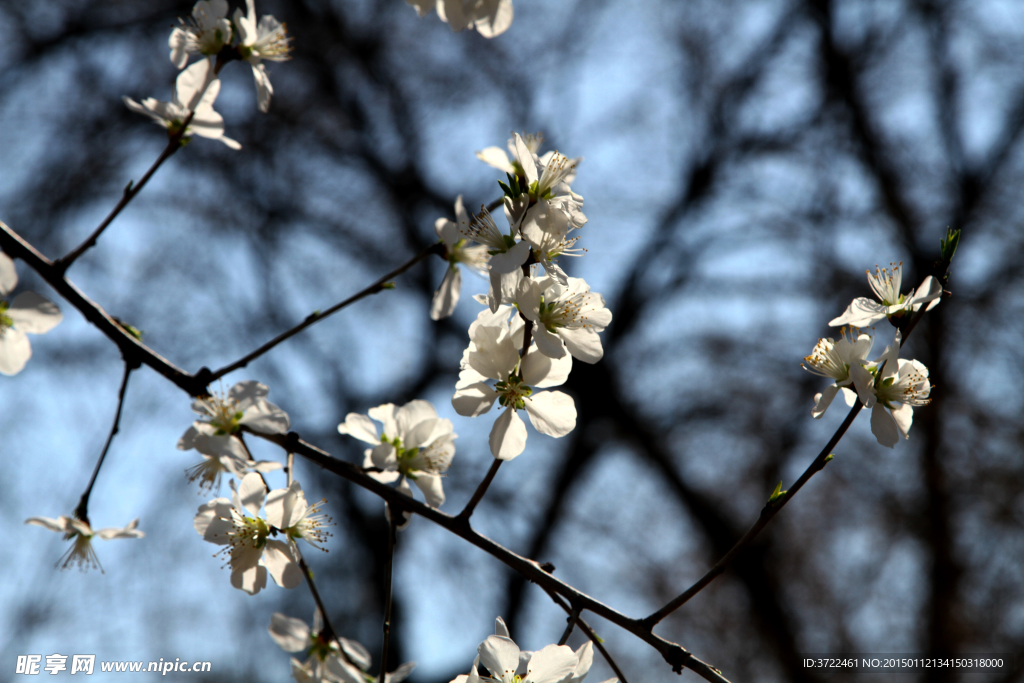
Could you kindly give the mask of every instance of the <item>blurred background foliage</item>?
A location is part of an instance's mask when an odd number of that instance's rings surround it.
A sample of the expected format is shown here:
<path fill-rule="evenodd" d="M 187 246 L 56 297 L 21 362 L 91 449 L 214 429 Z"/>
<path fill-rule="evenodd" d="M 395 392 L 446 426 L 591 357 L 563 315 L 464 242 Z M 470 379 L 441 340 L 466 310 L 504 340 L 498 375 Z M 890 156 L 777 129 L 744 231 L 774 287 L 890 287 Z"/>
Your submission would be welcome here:
<path fill-rule="evenodd" d="M 502 469 L 473 521 L 480 530 L 519 553 L 556 565 L 556 575 L 630 615 L 644 616 L 690 585 L 751 525 L 777 481 L 793 482 L 842 419 L 841 406 L 814 422 L 809 409 L 825 382 L 798 365 L 853 297 L 868 295 L 864 269 L 902 260 L 907 290 L 929 272 L 947 227 L 964 229 L 946 300 L 919 325 L 905 352 L 931 367 L 934 401 L 916 412 L 910 440 L 885 450 L 859 418 L 830 463 L 723 576 L 658 628 L 735 681 L 819 681 L 798 664 L 803 653 L 1004 653 L 1024 651 L 1022 428 L 1024 305 L 1020 187 L 1024 181 L 1024 4 L 994 1 L 516 1 L 512 29 L 495 40 L 452 32 L 433 15 L 420 20 L 402 0 L 260 0 L 256 9 L 288 23 L 294 60 L 267 67 L 276 91 L 269 114 L 259 115 L 248 67 L 229 64 L 217 106 L 241 152 L 198 138 L 173 158 L 67 276 L 108 311 L 142 330 L 149 346 L 188 371 L 227 364 L 315 310 L 339 301 L 436 240 L 432 225 L 462 193 L 471 208 L 499 197 L 498 173 L 475 160 L 473 151 L 505 142 L 511 130 L 546 133 L 546 148 L 584 157 L 574 189 L 586 198 L 585 257 L 565 266 L 604 295 L 615 316 L 599 365 L 576 364 L 567 387 L 580 411 L 577 429 L 560 442 L 532 433 L 526 453 Z M 253 598 L 235 590 L 190 525 L 200 498 L 181 473 L 197 459 L 173 446 L 193 418 L 186 396 L 145 368 L 132 377 L 121 428 L 89 506 L 95 526 L 119 526 L 140 515 L 146 539 L 99 544 L 106 575 L 50 571 L 63 543 L 22 520 L 71 513 L 114 415 L 121 364 L 116 348 L 65 304 L 65 323 L 33 344 L 35 357 L 23 373 L 0 382 L 1 508 L 11 536 L 1 549 L 0 666 L 9 672 L 17 654 L 96 653 L 99 660 L 211 660 L 214 680 L 279 681 L 288 677 L 288 658 L 265 633 L 272 611 L 310 619 L 308 591 L 270 588 Z M 161 131 L 123 106 L 121 96 L 169 98 L 176 72 L 167 57 L 167 35 L 192 4 L 168 0 L 39 0 L 0 3 L 0 218 L 53 259 L 79 244 L 166 143 Z M 445 267 L 437 258 L 401 277 L 396 288 L 336 314 L 225 381 L 262 380 L 303 437 L 336 455 L 359 462 L 362 446 L 334 431 L 347 412 L 426 397 L 455 422 L 458 452 L 446 483 L 449 513 L 460 509 L 491 463 L 485 439 L 492 419 L 458 419 L 449 402 L 482 281 L 469 274 L 455 318 L 432 324 L 427 307 Z M 526 650 L 558 640 L 565 616 L 542 592 L 467 544 L 418 519 L 398 539 L 393 661 L 418 660 L 415 683 L 446 682 L 467 667 L 499 614 Z M 311 500 L 324 496 L 337 523 L 327 554 L 307 552 L 338 631 L 378 651 L 386 529 L 380 501 L 301 462 L 297 473 Z M 677 681 L 655 651 L 594 617 L 591 621 L 631 681 Z M 899 679 L 935 683 L 962 679 L 954 670 L 937 669 Z M 23 285 L 56 296 L 20 263 Z M 1019 681 L 1018 668 L 972 681 Z M 892 337 L 885 323 L 877 328 L 876 355 Z M 612 675 L 598 660 L 593 680 Z"/>

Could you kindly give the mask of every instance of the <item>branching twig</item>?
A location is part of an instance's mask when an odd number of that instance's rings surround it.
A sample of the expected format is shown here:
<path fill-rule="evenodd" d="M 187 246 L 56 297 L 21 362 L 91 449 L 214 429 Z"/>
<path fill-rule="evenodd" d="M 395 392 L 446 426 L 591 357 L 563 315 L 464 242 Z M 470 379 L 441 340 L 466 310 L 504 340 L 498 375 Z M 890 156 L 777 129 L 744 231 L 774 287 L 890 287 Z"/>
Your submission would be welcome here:
<path fill-rule="evenodd" d="M 483 497 L 496 474 L 503 460 L 495 458 L 488 472 L 483 480 L 474 493 L 472 497 L 465 507 L 456 518 L 468 521 L 474 510 L 477 505 Z"/>
<path fill-rule="evenodd" d="M 393 576 L 393 563 L 396 540 L 396 517 L 402 512 L 389 505 L 388 542 L 384 581 L 385 595 L 383 630 L 383 641 L 379 676 L 377 680 L 382 683 L 386 680 L 387 667 L 391 626 L 392 600 L 393 594 L 392 582 Z"/>
<path fill-rule="evenodd" d="M 619 683 L 628 683 L 627 679 L 610 654 L 604 646 L 602 640 L 583 619 L 578 617 L 576 621 L 580 629 L 600 652 L 619 679 Z M 559 595 L 551 591 L 544 589 L 553 601 L 569 614 L 571 615 L 572 609 L 568 603 Z"/>
<path fill-rule="evenodd" d="M 580 617 L 581 608 L 576 607 L 571 609 L 571 611 L 567 620 L 567 625 L 562 635 L 557 644 L 562 645 L 566 644 Z"/>
<path fill-rule="evenodd" d="M 121 417 L 125 394 L 130 374 L 138 365 L 125 361 L 124 373 L 118 394 L 117 408 L 111 429 L 88 484 L 74 512 L 76 518 L 88 523 L 88 504 L 90 495 L 98 475 L 115 435 L 119 432 L 119 422 Z"/>
<path fill-rule="evenodd" d="M 315 323 L 324 319 L 339 310 L 369 295 L 382 291 L 388 281 L 401 274 L 433 253 L 443 256 L 443 243 L 439 242 L 422 251 L 404 264 L 386 274 L 370 285 L 359 292 L 321 312 L 315 312 L 306 317 L 301 323 L 279 335 L 237 361 L 215 371 L 208 376 L 208 381 L 213 381 L 233 371 L 244 367 L 250 362 L 261 356 L 282 342 L 290 338 Z"/>

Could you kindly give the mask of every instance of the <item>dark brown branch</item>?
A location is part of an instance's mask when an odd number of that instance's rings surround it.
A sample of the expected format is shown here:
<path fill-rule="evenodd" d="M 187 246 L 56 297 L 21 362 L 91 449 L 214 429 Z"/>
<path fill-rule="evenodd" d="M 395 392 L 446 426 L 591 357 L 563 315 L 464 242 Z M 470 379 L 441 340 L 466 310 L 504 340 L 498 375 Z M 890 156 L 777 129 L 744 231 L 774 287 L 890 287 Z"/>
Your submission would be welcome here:
<path fill-rule="evenodd" d="M 503 460 L 495 458 L 488 472 L 474 493 L 471 499 L 456 518 L 468 521 L 478 503 L 482 499 L 495 476 Z"/>

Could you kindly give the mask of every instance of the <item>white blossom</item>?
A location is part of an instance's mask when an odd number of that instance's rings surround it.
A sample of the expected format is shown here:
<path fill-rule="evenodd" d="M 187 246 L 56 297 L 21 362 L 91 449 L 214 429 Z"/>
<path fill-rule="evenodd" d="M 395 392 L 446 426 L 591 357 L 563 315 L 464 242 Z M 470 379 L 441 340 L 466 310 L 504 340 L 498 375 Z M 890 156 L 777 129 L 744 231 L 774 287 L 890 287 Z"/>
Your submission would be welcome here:
<path fill-rule="evenodd" d="M 286 26 L 271 15 L 261 16 L 257 25 L 254 0 L 246 0 L 248 14 L 243 14 L 241 9 L 237 9 L 234 16 L 234 22 L 238 32 L 238 49 L 242 58 L 249 62 L 252 68 L 257 94 L 259 110 L 264 113 L 268 111 L 273 89 L 262 60 L 283 61 L 290 59 L 290 38 L 287 34 Z"/>
<path fill-rule="evenodd" d="M 15 264 L 7 254 L 0 252 L 0 374 L 13 375 L 21 371 L 31 356 L 31 347 L 26 334 L 43 334 L 55 327 L 62 319 L 62 315 L 56 305 L 35 292 L 22 292 L 9 303 L 5 298 L 17 285 L 18 279 Z"/>
<path fill-rule="evenodd" d="M 221 82 L 216 77 L 212 60 L 208 58 L 197 61 L 177 76 L 173 99 L 169 102 L 158 101 L 154 98 L 146 98 L 141 104 L 126 96 L 122 99 L 128 108 L 135 112 L 151 117 L 156 123 L 165 127 L 171 135 L 180 132 L 190 112 L 194 114 L 182 137 L 194 135 L 219 140 L 232 149 L 241 149 L 240 143 L 225 136 L 222 116 L 212 108 L 219 91 Z"/>
<path fill-rule="evenodd" d="M 232 37 L 231 23 L 226 17 L 228 10 L 227 0 L 199 0 L 193 8 L 191 19 L 187 21 L 179 19 L 180 26 L 174 28 L 168 42 L 171 49 L 170 59 L 179 70 L 185 67 L 190 53 L 199 53 L 206 56 L 215 56 L 226 44 L 230 44 Z"/>
<path fill-rule="evenodd" d="M 48 529 L 64 534 L 64 539 L 73 541 L 71 548 L 60 558 L 55 566 L 65 570 L 73 564 L 83 571 L 90 567 L 102 569 L 90 541 L 95 537 L 107 540 L 121 538 L 141 538 L 145 534 L 137 529 L 139 520 L 137 518 L 123 528 L 105 528 L 94 532 L 86 521 L 67 516 L 61 516 L 55 519 L 43 517 L 31 517 L 24 523 L 42 526 Z"/>
<path fill-rule="evenodd" d="M 516 140 L 516 133 L 508 140 L 507 145 L 511 158 L 500 147 L 492 146 L 476 152 L 477 158 L 491 166 L 508 174 L 521 176 L 525 178 L 525 172 L 519 158 L 519 151 Z M 527 151 L 532 155 L 536 155 L 544 139 L 543 133 L 537 133 L 520 136 Z"/>
<path fill-rule="evenodd" d="M 519 233 L 519 221 L 515 214 L 515 208 L 510 200 L 506 197 L 505 206 L 505 214 L 510 226 L 507 235 L 499 229 L 490 213 L 485 207 L 481 207 L 481 212 L 474 217 L 466 227 L 460 229 L 460 233 L 467 238 L 478 242 L 486 247 L 490 256 L 489 265 L 490 291 L 489 296 L 490 307 L 493 311 L 506 300 L 513 301 L 521 274 L 521 267 L 526 261 L 530 253 L 530 243 L 524 240 L 520 241 L 516 239 Z"/>
<path fill-rule="evenodd" d="M 866 388 L 874 379 L 864 368 L 873 342 L 871 335 L 853 328 L 842 328 L 840 340 L 835 341 L 831 338 L 819 339 L 812 353 L 804 359 L 806 363 L 801 365 L 804 369 L 817 375 L 833 379 L 834 383 L 814 397 L 815 403 L 812 413 L 813 418 L 820 418 L 838 393 L 842 393 L 845 402 L 852 407 L 856 400 L 857 393 L 848 387 L 857 383 L 861 385 L 859 389 Z"/>
<path fill-rule="evenodd" d="M 575 405 L 571 397 L 560 391 L 533 392 L 538 389 L 562 385 L 571 371 L 572 357 L 567 354 L 560 358 L 552 358 L 540 353 L 534 344 L 521 360 L 522 333 L 519 328 L 511 328 L 507 322 L 508 308 L 502 306 L 496 314 L 485 310 L 470 329 L 471 341 L 463 356 L 462 368 L 452 401 L 453 406 L 460 415 L 474 417 L 489 411 L 496 400 L 505 409 L 495 422 L 490 434 L 489 443 L 493 457 L 504 460 L 515 458 L 524 450 L 527 435 L 524 423 L 518 415 L 518 410 L 525 410 L 537 431 L 556 438 L 564 436 L 575 427 L 576 419 Z M 487 380 L 497 381 L 493 388 Z"/>
<path fill-rule="evenodd" d="M 875 275 L 867 271 L 868 283 L 879 301 L 862 297 L 856 298 L 842 315 L 830 321 L 829 326 L 840 326 L 867 327 L 887 318 L 899 317 L 908 312 L 916 311 L 926 304 L 929 311 L 939 304 L 942 291 L 940 281 L 928 275 L 912 295 L 906 296 L 900 293 L 902 282 L 902 263 L 891 263 L 889 269 L 876 268 Z"/>
<path fill-rule="evenodd" d="M 487 277 L 489 256 L 487 246 L 482 244 L 471 244 L 469 239 L 462 236 L 470 227 L 471 220 L 463 205 L 462 196 L 458 195 L 455 204 L 456 221 L 441 217 L 435 223 L 435 230 L 446 248 L 447 269 L 441 284 L 433 297 L 430 316 L 434 321 L 449 317 L 453 313 L 459 299 L 461 286 L 461 273 L 458 267 L 460 263 Z"/>
<path fill-rule="evenodd" d="M 255 472 L 245 475 L 231 499 L 217 498 L 200 507 L 194 521 L 194 528 L 207 542 L 227 546 L 220 552 L 227 553 L 232 571 L 231 585 L 253 595 L 265 587 L 268 570 L 277 585 L 292 589 L 301 583 L 302 574 L 289 547 L 285 542 L 271 538 L 280 531 L 271 522 L 258 516 L 266 496 L 266 489 L 261 475 Z"/>
<path fill-rule="evenodd" d="M 287 652 L 305 652 L 308 658 L 304 663 L 295 659 L 291 660 L 293 676 L 301 683 L 320 683 L 326 681 L 335 683 L 339 681 L 365 683 L 365 678 L 359 673 L 370 669 L 371 659 L 367 650 L 358 642 L 340 637 L 329 638 L 322 628 L 320 611 L 315 610 L 312 629 L 302 620 L 279 613 L 273 613 L 268 631 L 275 642 Z"/>
<path fill-rule="evenodd" d="M 324 550 L 322 546 L 331 535 L 324 527 L 331 525 L 331 518 L 325 514 L 321 514 L 321 510 L 326 501 L 324 498 L 310 506 L 298 481 L 293 481 L 288 488 L 272 490 L 267 496 L 265 506 L 268 523 L 293 540 L 302 539 L 314 547 Z"/>
<path fill-rule="evenodd" d="M 908 439 L 913 417 L 913 408 L 929 404 L 931 387 L 928 368 L 918 361 L 898 359 L 902 335 L 898 330 L 894 341 L 874 364 L 881 371 L 881 376 L 876 376 L 873 382 L 865 387 L 857 386 L 858 392 L 865 407 L 872 410 L 871 421 L 872 432 L 880 444 L 893 448 L 901 436 Z"/>
<path fill-rule="evenodd" d="M 612 315 L 600 294 L 594 293 L 582 278 L 567 278 L 566 287 L 549 277 L 537 279 L 531 277 L 522 279 L 517 296 L 518 307 L 524 316 L 535 323 L 532 334 L 540 352 L 552 358 L 561 358 L 568 351 L 574 358 L 589 363 L 595 363 L 603 357 L 603 349 L 599 335 L 612 320 Z"/>
<path fill-rule="evenodd" d="M 408 4 L 414 7 L 421 18 L 433 9 L 437 11 L 439 18 L 450 25 L 451 29 L 456 32 L 472 27 L 485 38 L 492 38 L 506 31 L 512 23 L 514 16 L 512 0 L 406 0 Z"/>
<path fill-rule="evenodd" d="M 445 499 L 442 484 L 443 475 L 449 467 L 455 451 L 453 440 L 457 438 L 450 420 L 439 418 L 433 405 L 424 400 L 414 400 L 400 407 L 390 403 L 371 408 L 367 415 L 348 413 L 345 422 L 338 425 L 339 433 L 351 436 L 374 446 L 364 452 L 364 467 L 374 470 L 367 473 L 379 481 L 388 483 L 400 480 L 400 490 L 409 493 L 408 487 L 402 487 L 405 479 L 412 480 L 422 492 L 428 505 L 439 508 Z M 371 418 L 383 424 L 380 435 Z"/>

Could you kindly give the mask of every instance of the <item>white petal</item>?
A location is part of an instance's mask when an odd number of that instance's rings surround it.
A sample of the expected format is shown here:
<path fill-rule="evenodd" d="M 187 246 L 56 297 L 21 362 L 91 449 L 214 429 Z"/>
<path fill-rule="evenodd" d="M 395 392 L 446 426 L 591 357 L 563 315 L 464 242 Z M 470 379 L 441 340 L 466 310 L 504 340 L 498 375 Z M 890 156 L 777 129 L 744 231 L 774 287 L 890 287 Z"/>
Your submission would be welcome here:
<path fill-rule="evenodd" d="M 56 532 L 67 533 L 69 518 L 64 515 L 56 519 L 41 517 L 31 517 L 25 520 L 25 524 L 39 525 Z"/>
<path fill-rule="evenodd" d="M 575 428 L 577 414 L 573 399 L 565 393 L 558 391 L 549 391 L 539 393 L 525 399 L 525 407 L 533 425 L 539 432 L 557 438 L 564 436 Z"/>
<path fill-rule="evenodd" d="M 530 244 L 525 241 L 520 241 L 513 247 L 506 252 L 493 255 L 490 260 L 491 271 L 500 274 L 507 274 L 519 269 L 526 260 L 530 252 Z"/>
<path fill-rule="evenodd" d="M 523 168 L 528 186 L 539 179 L 538 171 L 532 153 L 526 143 L 518 133 L 514 133 L 513 136 L 515 148 L 516 156 Z"/>
<path fill-rule="evenodd" d="M 494 423 L 489 438 L 489 444 L 493 456 L 500 460 L 511 460 L 523 452 L 527 436 L 525 425 L 513 408 L 506 408 Z"/>
<path fill-rule="evenodd" d="M 7 254 L 0 252 L 0 297 L 4 297 L 14 289 L 17 284 L 18 279 L 15 265 L 13 261 Z"/>
<path fill-rule="evenodd" d="M 435 5 L 435 0 L 406 0 L 407 3 L 415 8 L 419 17 L 423 17 L 430 11 L 434 9 Z"/>
<path fill-rule="evenodd" d="M 438 13 L 441 18 L 449 23 L 454 32 L 461 31 L 467 27 L 471 18 L 464 13 L 462 0 L 438 0 Z"/>
<path fill-rule="evenodd" d="M 109 540 L 127 538 L 141 538 L 145 536 L 144 532 L 137 529 L 139 519 L 137 518 L 123 528 L 106 528 L 96 531 L 95 535 L 105 540 Z"/>
<path fill-rule="evenodd" d="M 515 175 L 515 171 L 505 151 L 495 145 L 476 152 L 477 158 L 489 165 L 504 172 Z"/>
<path fill-rule="evenodd" d="M 397 459 L 395 446 L 389 443 L 382 443 L 372 449 L 370 453 L 370 459 L 374 467 L 376 467 L 384 471 L 397 470 Z"/>
<path fill-rule="evenodd" d="M 435 293 L 432 300 L 430 314 L 431 319 L 435 321 L 450 317 L 453 313 L 458 302 L 461 288 L 461 272 L 457 267 L 451 266 L 447 269 L 441 284 Z"/>
<path fill-rule="evenodd" d="M 407 678 L 412 672 L 416 666 L 416 662 L 408 662 L 403 664 L 393 671 L 385 674 L 385 679 L 384 683 L 399 683 Z"/>
<path fill-rule="evenodd" d="M 18 329 L 7 328 L 0 333 L 0 373 L 7 375 L 14 375 L 21 371 L 31 356 L 31 348 L 27 336 Z"/>
<path fill-rule="evenodd" d="M 559 358 L 552 358 L 543 354 L 537 353 L 535 348 L 525 355 L 522 365 L 522 373 L 523 380 L 527 385 L 537 388 L 544 388 L 562 385 L 567 379 L 572 367 L 572 356 L 565 354 Z"/>
<path fill-rule="evenodd" d="M 476 417 L 490 410 L 498 395 L 488 384 L 481 382 L 460 388 L 453 394 L 452 405 L 458 414 L 467 417 Z"/>
<path fill-rule="evenodd" d="M 307 502 L 301 489 L 300 483 L 294 480 L 288 488 L 274 489 L 267 494 L 265 503 L 266 519 L 269 524 L 280 529 L 290 528 L 303 518 L 308 508 Z"/>
<path fill-rule="evenodd" d="M 242 590 L 251 595 L 255 594 L 266 587 L 267 577 L 267 568 L 261 565 L 257 565 L 241 570 L 232 569 L 231 580 L 232 587 Z"/>
<path fill-rule="evenodd" d="M 603 347 L 599 334 L 592 329 L 582 328 L 573 329 L 565 328 L 559 328 L 556 333 L 563 340 L 568 351 L 574 358 L 590 364 L 595 363 L 603 358 Z"/>
<path fill-rule="evenodd" d="M 387 403 L 372 408 L 368 410 L 369 417 L 377 421 L 382 423 L 382 433 L 381 438 L 385 437 L 392 439 L 400 434 L 396 420 L 396 415 L 397 407 L 391 403 Z"/>
<path fill-rule="evenodd" d="M 865 368 L 859 363 L 853 363 L 850 369 L 850 376 L 853 380 L 856 391 L 861 401 L 866 408 L 872 408 L 875 404 L 877 399 L 874 390 L 874 376 Z"/>
<path fill-rule="evenodd" d="M 234 528 L 230 521 L 232 505 L 230 500 L 223 498 L 217 498 L 199 507 L 198 512 L 194 519 L 194 529 L 202 536 L 205 541 L 222 545 L 231 542 L 228 533 Z"/>
<path fill-rule="evenodd" d="M 296 588 L 302 581 L 302 571 L 296 563 L 290 549 L 284 542 L 276 540 L 268 540 L 263 555 L 263 559 L 274 581 L 280 586 L 287 589 Z"/>
<path fill-rule="evenodd" d="M 533 329 L 533 337 L 537 347 L 541 354 L 550 358 L 557 359 L 564 358 L 567 354 L 566 348 L 561 337 L 548 331 L 546 327 L 535 325 Z"/>
<path fill-rule="evenodd" d="M 273 640 L 283 649 L 288 652 L 297 652 L 307 649 L 310 644 L 310 630 L 306 623 L 301 619 L 289 617 L 280 613 L 273 613 L 268 631 Z"/>
<path fill-rule="evenodd" d="M 522 683 L 559 683 L 572 674 L 578 661 L 576 655 L 569 647 L 562 645 L 548 645 L 539 651 L 535 652 L 528 662 L 528 674 Z"/>
<path fill-rule="evenodd" d="M 6 313 L 12 320 L 17 328 L 26 333 L 41 334 L 48 332 L 60 322 L 63 317 L 56 305 L 35 292 L 26 291 L 21 293 L 13 299 Z"/>
<path fill-rule="evenodd" d="M 868 327 L 886 318 L 889 311 L 888 307 L 871 299 L 861 297 L 854 300 L 843 314 L 829 322 L 829 326 L 842 326 L 847 325 L 855 327 Z"/>
<path fill-rule="evenodd" d="M 400 437 L 406 446 L 419 445 L 421 444 L 406 443 L 412 429 L 419 424 L 427 420 L 437 420 L 436 410 L 430 402 L 419 399 L 408 402 L 399 408 L 395 414 L 397 429 L 396 436 Z"/>
<path fill-rule="evenodd" d="M 258 517 L 260 509 L 263 505 L 266 493 L 265 483 L 259 473 L 250 473 L 243 478 L 239 486 L 237 494 L 241 505 L 251 517 Z"/>
<path fill-rule="evenodd" d="M 911 428 L 913 416 L 913 407 L 908 404 L 901 404 L 898 408 L 892 409 L 892 416 L 901 435 L 905 438 L 909 438 L 909 429 Z"/>
<path fill-rule="evenodd" d="M 814 398 L 815 402 L 815 406 L 812 410 L 812 417 L 817 419 L 821 417 L 830 405 L 840 389 L 835 383 L 827 387 L 822 393 L 816 394 Z"/>
<path fill-rule="evenodd" d="M 196 110 L 208 86 L 215 78 L 212 59 L 206 58 L 198 61 L 180 73 L 176 80 L 175 97 L 175 102 L 187 110 Z"/>
<path fill-rule="evenodd" d="M 495 635 L 502 636 L 511 639 L 510 633 L 502 617 L 496 617 L 495 626 Z"/>
<path fill-rule="evenodd" d="M 578 662 L 573 673 L 573 681 L 581 680 L 590 670 L 594 658 L 593 651 L 593 641 L 587 640 L 576 652 Z"/>
<path fill-rule="evenodd" d="M 444 503 L 445 499 L 442 482 L 442 478 L 439 474 L 425 473 L 421 473 L 415 478 L 414 482 L 423 493 L 427 504 L 438 509 Z"/>
<path fill-rule="evenodd" d="M 510 26 L 514 17 L 512 0 L 489 0 L 483 4 L 486 13 L 481 17 L 479 9 L 476 15 L 475 29 L 485 38 L 492 38 L 506 31 Z"/>
<path fill-rule="evenodd" d="M 269 109 L 270 100 L 273 94 L 273 88 L 267 75 L 263 63 L 256 65 L 252 65 L 252 69 L 257 92 L 258 104 L 258 108 L 262 113 L 266 113 Z"/>
<path fill-rule="evenodd" d="M 338 425 L 338 432 L 342 434 L 346 434 L 365 442 L 376 445 L 380 443 L 380 439 L 378 435 L 376 426 L 368 416 L 362 414 L 350 413 L 346 417 L 345 422 Z"/>
<path fill-rule="evenodd" d="M 892 448 L 898 443 L 900 434 L 895 421 L 880 403 L 876 403 L 872 409 L 871 422 L 871 429 L 879 444 Z"/>
<path fill-rule="evenodd" d="M 490 635 L 478 648 L 480 663 L 495 676 L 502 680 L 511 679 L 519 665 L 520 648 L 509 638 L 495 635 Z"/>

